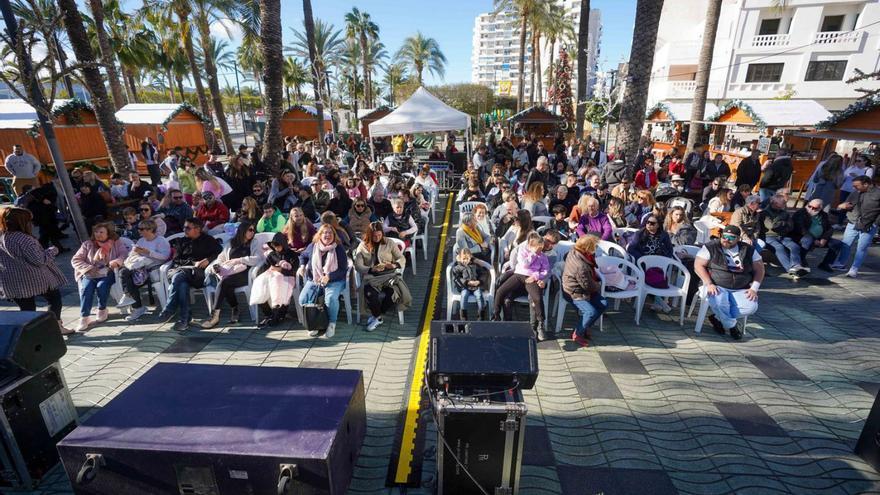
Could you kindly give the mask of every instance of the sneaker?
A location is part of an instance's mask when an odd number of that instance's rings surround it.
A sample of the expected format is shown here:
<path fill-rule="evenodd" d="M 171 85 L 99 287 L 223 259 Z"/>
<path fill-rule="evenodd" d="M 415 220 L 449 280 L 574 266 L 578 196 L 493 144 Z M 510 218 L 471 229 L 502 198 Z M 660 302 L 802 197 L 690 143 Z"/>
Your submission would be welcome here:
<path fill-rule="evenodd" d="M 105 322 L 108 318 L 108 311 L 105 307 L 105 309 L 99 309 L 97 312 L 97 316 L 95 321 L 96 323 L 100 323 Z"/>
<path fill-rule="evenodd" d="M 831 269 L 840 271 L 847 270 L 847 265 L 840 263 L 834 263 L 831 265 Z"/>
<path fill-rule="evenodd" d="M 741 340 L 743 336 L 743 332 L 740 328 L 741 323 L 737 322 L 735 326 L 730 328 L 729 330 L 731 337 L 735 340 Z"/>
<path fill-rule="evenodd" d="M 850 268 L 850 270 L 846 273 L 846 277 L 853 278 L 857 278 L 858 276 L 858 269 L 854 268 Z"/>
<path fill-rule="evenodd" d="M 189 321 L 183 320 L 178 320 L 174 325 L 172 328 L 175 331 L 182 332 L 188 329 L 189 325 Z"/>
<path fill-rule="evenodd" d="M 81 332 L 82 333 L 87 331 L 92 322 L 91 317 L 81 317 L 73 331 L 77 332 Z"/>
<path fill-rule="evenodd" d="M 369 333 L 370 332 L 374 331 L 378 326 L 382 325 L 383 322 L 381 318 L 377 317 L 371 317 L 372 322 L 368 320 L 368 324 L 366 329 Z"/>
<path fill-rule="evenodd" d="M 724 335 L 726 331 L 722 323 L 717 319 L 715 315 L 708 315 L 708 319 L 714 330 L 719 334 Z"/>
<path fill-rule="evenodd" d="M 57 320 L 59 325 L 60 333 L 63 335 L 69 335 L 74 334 L 77 332 L 73 329 L 71 329 L 64 326 L 63 321 L 59 320 Z"/>
<path fill-rule="evenodd" d="M 131 322 L 135 321 L 142 317 L 146 313 L 147 309 L 144 305 L 139 308 L 134 308 L 131 313 L 127 316 L 125 318 L 126 321 Z"/>
<path fill-rule="evenodd" d="M 126 294 L 122 298 L 118 303 L 116 307 L 121 308 L 133 305 L 135 303 L 135 299 L 132 297 Z"/>
<path fill-rule="evenodd" d="M 805 267 L 801 267 L 795 274 L 796 277 L 803 277 L 809 274 L 810 270 L 809 269 Z"/>
<path fill-rule="evenodd" d="M 788 274 L 795 275 L 800 267 L 800 265 L 792 265 L 787 271 Z"/>
<path fill-rule="evenodd" d="M 587 339 L 576 334 L 576 332 L 572 332 L 571 336 L 571 340 L 572 340 L 577 344 L 582 347 L 587 347 L 589 346 L 589 342 Z"/>
<path fill-rule="evenodd" d="M 656 312 L 663 312 L 663 310 L 661 306 L 656 303 L 652 303 L 649 307 L 650 310 Z"/>
<path fill-rule="evenodd" d="M 175 313 L 171 312 L 167 312 L 163 310 L 158 310 L 160 312 L 154 313 L 156 322 L 160 324 L 168 323 L 175 317 Z"/>
<path fill-rule="evenodd" d="M 324 337 L 328 339 L 333 337 L 335 334 L 335 329 L 336 323 L 334 322 L 330 322 L 326 331 L 324 335 Z"/>
<path fill-rule="evenodd" d="M 672 311 L 672 307 L 663 299 L 660 299 L 657 303 L 663 313 L 669 313 Z"/>
<path fill-rule="evenodd" d="M 308 336 L 313 337 L 318 337 L 318 336 L 320 332 L 317 330 L 309 330 L 308 332 Z"/>

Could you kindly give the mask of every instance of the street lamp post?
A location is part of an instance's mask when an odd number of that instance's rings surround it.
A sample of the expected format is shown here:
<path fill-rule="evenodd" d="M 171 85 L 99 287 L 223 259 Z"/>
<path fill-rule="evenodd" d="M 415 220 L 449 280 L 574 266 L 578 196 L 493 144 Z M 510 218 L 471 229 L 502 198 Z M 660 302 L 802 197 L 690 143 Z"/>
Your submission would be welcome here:
<path fill-rule="evenodd" d="M 613 112 L 614 104 L 612 100 L 615 80 L 615 76 L 618 71 L 613 69 L 609 71 L 611 80 L 608 91 L 609 112 L 605 120 L 605 149 L 606 155 L 608 152 L 608 143 L 610 136 L 610 117 Z"/>
<path fill-rule="evenodd" d="M 233 59 L 234 70 L 236 83 L 237 91 L 240 107 L 241 122 L 244 138 L 244 143 L 247 147 L 247 131 L 246 131 L 244 118 L 245 116 L 243 108 L 243 102 L 240 90 L 240 86 L 239 82 L 237 62 Z"/>

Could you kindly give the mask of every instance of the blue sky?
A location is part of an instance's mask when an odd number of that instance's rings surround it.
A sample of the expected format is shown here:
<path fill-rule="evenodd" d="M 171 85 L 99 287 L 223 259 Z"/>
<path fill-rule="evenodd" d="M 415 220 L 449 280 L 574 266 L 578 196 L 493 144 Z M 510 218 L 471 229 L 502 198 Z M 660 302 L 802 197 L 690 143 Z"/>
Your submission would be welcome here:
<path fill-rule="evenodd" d="M 444 2 L 424 0 L 391 1 L 387 0 L 312 0 L 313 15 L 334 24 L 338 28 L 344 28 L 344 15 L 354 6 L 369 13 L 380 28 L 380 37 L 391 55 L 397 50 L 404 39 L 418 31 L 437 40 L 448 61 L 444 81 L 430 76 L 426 79 L 428 84 L 470 82 L 470 60 L 474 19 L 477 14 L 492 11 L 492 0 L 451 0 Z M 616 67 L 617 63 L 628 58 L 635 13 L 635 0 L 591 0 L 591 7 L 602 11 L 603 31 L 601 46 L 600 65 L 605 68 Z M 290 28 L 302 29 L 302 2 L 298 0 L 282 0 L 282 21 L 284 29 L 284 43 L 292 43 L 293 38 Z"/>

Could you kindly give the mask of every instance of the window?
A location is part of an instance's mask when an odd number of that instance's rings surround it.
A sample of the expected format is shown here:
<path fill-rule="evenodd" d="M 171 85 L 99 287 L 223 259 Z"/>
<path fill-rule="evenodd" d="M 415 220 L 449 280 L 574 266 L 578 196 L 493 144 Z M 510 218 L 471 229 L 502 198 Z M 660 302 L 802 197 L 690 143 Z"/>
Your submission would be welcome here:
<path fill-rule="evenodd" d="M 758 35 L 775 35 L 779 33 L 779 30 L 781 19 L 777 18 L 775 19 L 766 19 L 762 20 L 760 26 Z"/>
<path fill-rule="evenodd" d="M 843 80 L 847 62 L 845 61 L 813 61 L 809 62 L 805 77 L 805 81 L 838 81 Z"/>
<path fill-rule="evenodd" d="M 833 16 L 824 16 L 820 32 L 835 32 L 843 30 L 844 15 L 837 15 Z"/>
<path fill-rule="evenodd" d="M 749 64 L 746 76 L 745 82 L 779 82 L 781 79 L 782 72 L 784 65 L 783 63 L 770 63 L 768 64 Z"/>

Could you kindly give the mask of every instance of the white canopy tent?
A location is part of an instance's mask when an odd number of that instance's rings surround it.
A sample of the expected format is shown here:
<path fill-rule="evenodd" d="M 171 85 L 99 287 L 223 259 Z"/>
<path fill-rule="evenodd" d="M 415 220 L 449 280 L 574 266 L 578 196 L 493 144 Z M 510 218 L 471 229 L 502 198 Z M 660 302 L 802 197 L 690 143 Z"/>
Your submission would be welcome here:
<path fill-rule="evenodd" d="M 471 120 L 470 116 L 449 106 L 422 87 L 419 87 L 409 99 L 388 115 L 370 124 L 369 129 L 370 138 L 395 135 L 460 130 L 466 130 L 466 148 L 470 158 Z"/>

